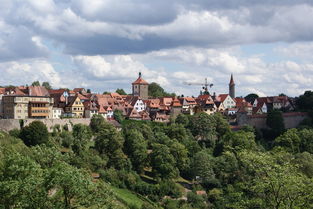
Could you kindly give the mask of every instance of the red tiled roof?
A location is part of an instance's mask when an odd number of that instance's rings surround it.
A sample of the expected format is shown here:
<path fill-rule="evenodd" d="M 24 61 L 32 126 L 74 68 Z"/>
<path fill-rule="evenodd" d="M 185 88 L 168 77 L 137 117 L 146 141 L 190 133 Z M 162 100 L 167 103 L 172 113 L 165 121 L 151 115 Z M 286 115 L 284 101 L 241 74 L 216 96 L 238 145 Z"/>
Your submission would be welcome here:
<path fill-rule="evenodd" d="M 50 95 L 47 89 L 43 86 L 29 86 L 28 89 L 29 96 L 50 96 Z"/>
<path fill-rule="evenodd" d="M 149 83 L 144 80 L 144 78 L 143 80 L 141 76 L 139 76 L 136 81 L 135 81 L 131 84 L 141 84 L 148 85 Z"/>
<path fill-rule="evenodd" d="M 0 94 L 5 94 L 5 88 L 0 88 Z"/>
<path fill-rule="evenodd" d="M 182 105 L 178 99 L 176 97 L 172 102 L 172 106 L 175 107 L 181 107 Z"/>
<path fill-rule="evenodd" d="M 85 90 L 84 88 L 74 88 L 73 91 L 77 93 L 77 92 L 81 92 Z"/>
<path fill-rule="evenodd" d="M 230 95 L 228 94 L 221 94 L 217 97 L 220 98 L 218 100 L 222 102 L 224 102 L 224 101 L 227 97 L 228 96 Z"/>

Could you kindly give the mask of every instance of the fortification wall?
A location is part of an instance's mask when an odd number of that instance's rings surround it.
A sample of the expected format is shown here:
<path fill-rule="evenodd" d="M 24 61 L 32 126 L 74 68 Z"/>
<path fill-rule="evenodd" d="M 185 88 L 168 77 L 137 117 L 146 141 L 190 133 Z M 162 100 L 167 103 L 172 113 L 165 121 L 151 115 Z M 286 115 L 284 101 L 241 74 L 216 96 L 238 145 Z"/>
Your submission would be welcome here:
<path fill-rule="evenodd" d="M 24 126 L 25 126 L 36 120 L 41 121 L 47 126 L 49 132 L 51 132 L 53 131 L 53 127 L 58 124 L 59 125 L 62 127 L 65 125 L 67 125 L 70 131 L 71 129 L 72 131 L 72 126 L 76 124 L 82 124 L 89 125 L 90 123 L 90 119 L 88 118 L 81 118 L 77 119 L 72 118 L 68 119 L 24 119 Z M 0 130 L 7 131 L 9 131 L 13 129 L 20 129 L 20 120 L 16 119 L 0 119 Z"/>
<path fill-rule="evenodd" d="M 258 129 L 267 128 L 266 121 L 267 115 L 265 114 L 263 115 L 257 115 L 249 116 L 239 115 L 241 116 L 237 118 L 238 122 L 238 125 L 242 126 L 243 125 L 250 125 L 255 127 Z M 283 113 L 283 116 L 285 128 L 289 129 L 292 128 L 296 128 L 304 119 L 308 117 L 307 114 L 308 113 L 295 112 L 292 112 L 288 113 Z"/>

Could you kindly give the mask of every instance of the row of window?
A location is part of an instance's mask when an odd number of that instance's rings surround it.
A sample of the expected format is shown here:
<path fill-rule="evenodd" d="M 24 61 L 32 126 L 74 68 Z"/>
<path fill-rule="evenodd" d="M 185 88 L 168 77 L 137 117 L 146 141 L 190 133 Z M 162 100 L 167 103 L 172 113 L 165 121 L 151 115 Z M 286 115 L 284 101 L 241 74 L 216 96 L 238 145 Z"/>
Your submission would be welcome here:
<path fill-rule="evenodd" d="M 82 112 L 83 108 L 78 108 L 74 107 L 73 110 L 76 111 L 77 111 L 81 110 Z"/>
<path fill-rule="evenodd" d="M 32 113 L 49 113 L 49 110 L 33 110 Z"/>

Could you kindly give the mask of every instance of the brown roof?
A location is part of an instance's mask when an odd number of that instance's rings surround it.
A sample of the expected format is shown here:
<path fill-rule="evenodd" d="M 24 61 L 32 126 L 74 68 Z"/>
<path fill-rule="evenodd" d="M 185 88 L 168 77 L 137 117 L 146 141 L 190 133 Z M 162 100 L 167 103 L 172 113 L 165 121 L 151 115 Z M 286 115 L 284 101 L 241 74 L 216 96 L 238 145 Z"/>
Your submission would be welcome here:
<path fill-rule="evenodd" d="M 182 105 L 178 99 L 176 98 L 175 98 L 172 103 L 172 106 L 175 107 L 181 107 Z"/>
<path fill-rule="evenodd" d="M 146 82 L 143 78 L 142 80 L 141 73 L 139 73 L 139 76 L 136 81 L 135 81 L 131 84 L 142 84 L 147 85 L 150 83 Z"/>
<path fill-rule="evenodd" d="M 228 94 L 221 94 L 219 95 L 218 96 L 218 101 L 224 102 L 224 101 L 227 97 L 228 96 L 230 95 Z"/>
<path fill-rule="evenodd" d="M 5 94 L 5 88 L 0 88 L 0 94 Z"/>
<path fill-rule="evenodd" d="M 50 96 L 50 95 L 47 89 L 43 86 L 29 86 L 28 88 L 28 92 L 29 96 Z"/>

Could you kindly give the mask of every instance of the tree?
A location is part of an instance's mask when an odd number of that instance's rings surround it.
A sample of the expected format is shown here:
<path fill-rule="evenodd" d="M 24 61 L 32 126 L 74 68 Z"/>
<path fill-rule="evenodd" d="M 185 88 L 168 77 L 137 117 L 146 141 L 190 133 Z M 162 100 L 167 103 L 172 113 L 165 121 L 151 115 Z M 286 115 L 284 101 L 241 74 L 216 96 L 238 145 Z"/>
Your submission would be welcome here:
<path fill-rule="evenodd" d="M 154 144 L 153 146 L 153 150 L 151 154 L 151 161 L 152 171 L 156 177 L 158 177 L 162 179 L 171 179 L 176 177 L 178 173 L 176 168 L 175 167 L 175 160 L 173 156 L 171 155 L 170 150 L 166 145 L 160 144 Z"/>
<path fill-rule="evenodd" d="M 116 93 L 120 94 L 121 95 L 127 95 L 127 93 L 123 90 L 125 89 L 119 89 L 119 87 L 116 91 Z"/>
<path fill-rule="evenodd" d="M 105 125 L 105 123 L 107 123 L 103 117 L 104 116 L 98 115 L 93 115 L 93 117 L 91 119 L 90 123 L 90 127 L 94 134 L 95 133 L 99 133 Z"/>
<path fill-rule="evenodd" d="M 296 99 L 296 104 L 297 108 L 303 111 L 312 111 L 313 109 L 313 92 L 311 91 L 304 91 L 306 92 L 302 95 L 301 95 L 297 98 Z"/>
<path fill-rule="evenodd" d="M 303 129 L 298 131 L 298 135 L 300 138 L 301 139 L 300 152 L 305 152 L 305 151 L 310 153 L 313 154 L 313 129 Z"/>
<path fill-rule="evenodd" d="M 40 82 L 39 81 L 35 81 L 30 85 L 33 86 L 40 86 Z"/>
<path fill-rule="evenodd" d="M 204 141 L 207 145 L 208 146 L 213 147 L 215 146 L 216 134 L 217 136 L 215 125 L 215 121 L 214 117 L 203 112 L 202 112 L 195 115 L 190 119 L 190 123 L 189 127 L 192 133 L 198 141 L 199 140 Z"/>
<path fill-rule="evenodd" d="M 124 119 L 124 117 L 121 110 L 116 110 L 118 109 L 114 110 L 113 115 L 114 118 L 117 122 L 122 123 L 122 122 Z"/>
<path fill-rule="evenodd" d="M 193 176 L 193 178 L 199 181 L 204 187 L 208 188 L 211 186 L 216 184 L 216 180 L 214 170 L 213 172 L 214 162 L 214 158 L 206 151 L 208 150 L 203 150 L 195 154 L 191 161 L 191 169 Z"/>
<path fill-rule="evenodd" d="M 89 147 L 90 140 L 92 136 L 92 133 L 90 127 L 86 125 L 80 124 L 75 124 L 73 127 L 73 132 L 72 132 L 74 139 L 72 148 L 75 153 L 80 154 L 84 151 L 89 148 L 88 145 Z"/>
<path fill-rule="evenodd" d="M 170 151 L 174 158 L 176 162 L 176 166 L 181 172 L 186 171 L 190 164 L 190 161 L 188 157 L 188 151 L 184 145 L 176 141 L 173 141 L 169 148 L 170 148 Z"/>
<path fill-rule="evenodd" d="M 275 145 L 277 145 L 283 147 L 288 151 L 294 153 L 299 153 L 300 151 L 301 142 L 301 138 L 299 137 L 297 129 L 289 129 L 283 134 L 275 139 Z"/>
<path fill-rule="evenodd" d="M 256 94 L 252 93 L 250 94 L 249 94 L 243 98 L 246 100 L 246 101 L 252 104 L 253 103 L 255 99 L 259 98 L 260 97 Z"/>
<path fill-rule="evenodd" d="M 223 136 L 221 140 L 219 142 L 221 145 L 222 149 L 220 152 L 220 153 L 227 150 L 229 151 L 236 152 L 246 149 L 249 150 L 256 150 L 257 147 L 255 141 L 255 137 L 254 133 L 250 132 L 240 131 L 236 131 L 238 132 L 229 132 Z"/>
<path fill-rule="evenodd" d="M 268 111 L 267 116 L 266 123 L 269 128 L 270 128 L 272 133 L 272 137 L 275 138 L 284 132 L 285 129 L 283 115 L 282 117 L 282 112 L 278 110 L 273 110 L 269 112 Z"/>
<path fill-rule="evenodd" d="M 171 96 L 175 96 L 175 95 L 173 92 L 172 94 L 165 92 L 165 90 L 158 84 L 154 82 L 153 82 L 149 84 L 148 89 L 148 95 L 151 97 L 158 97 Z"/>
<path fill-rule="evenodd" d="M 20 137 L 24 142 L 27 146 L 32 146 L 40 144 L 47 143 L 48 141 L 49 136 L 48 131 L 46 126 L 43 122 L 39 121 L 35 121 L 23 128 L 22 129 L 20 135 Z"/>
<path fill-rule="evenodd" d="M 44 82 L 43 81 L 42 86 L 49 90 L 52 89 L 52 88 L 49 82 Z"/>
<path fill-rule="evenodd" d="M 213 117 L 215 121 L 215 127 L 217 134 L 218 138 L 222 137 L 222 136 L 231 131 L 230 128 L 229 124 L 225 118 L 223 117 L 221 113 L 217 113 L 213 115 Z"/>
<path fill-rule="evenodd" d="M 250 197 L 249 201 L 253 201 L 257 200 L 260 204 L 259 208 L 273 208 L 277 209 L 284 208 L 311 208 L 312 204 L 313 186 L 312 181 L 299 171 L 295 165 L 290 162 L 291 158 L 285 152 L 267 153 L 245 151 L 239 154 L 239 158 L 251 175 L 251 179 L 246 181 L 248 191 L 247 192 Z"/>
<path fill-rule="evenodd" d="M 87 89 L 87 93 L 91 93 L 91 89 Z"/>
<path fill-rule="evenodd" d="M 182 124 L 185 128 L 189 123 L 189 119 L 187 115 L 181 113 L 181 114 L 178 115 L 175 120 L 175 123 L 180 124 Z"/>
<path fill-rule="evenodd" d="M 27 156 L 22 156 L 21 154 L 12 152 L 5 152 L 6 156 L 4 158 L 0 158 L 0 177 L 0 208 L 46 208 L 49 202 L 47 194 L 47 190 L 44 186 L 44 173 L 40 166 Z"/>
<path fill-rule="evenodd" d="M 103 156 L 107 156 L 109 159 L 108 166 L 111 166 L 120 169 L 127 169 L 129 168 L 127 160 L 127 158 L 123 152 L 122 150 L 124 142 L 124 138 L 122 137 L 121 133 L 117 131 L 115 127 L 113 127 L 113 125 L 107 123 L 101 130 L 98 134 L 95 139 L 95 149 Z"/>
<path fill-rule="evenodd" d="M 147 163 L 148 156 L 147 143 L 143 137 L 143 136 L 138 130 L 134 129 L 131 130 L 125 134 L 125 138 L 124 149 L 125 153 L 129 156 L 132 163 L 134 169 L 140 173 L 142 172 Z"/>

